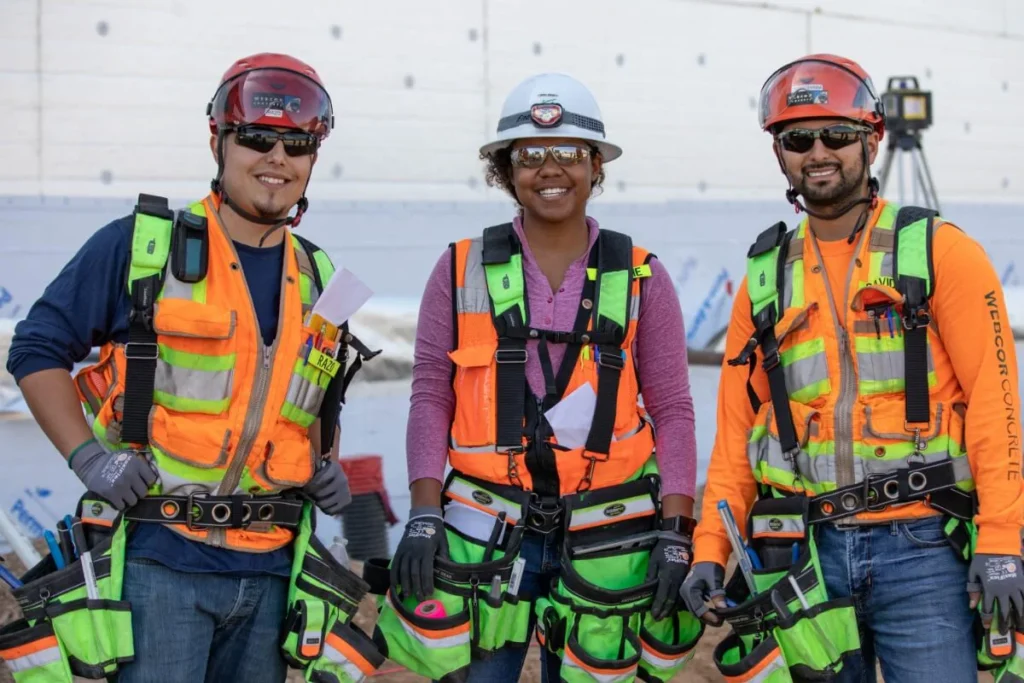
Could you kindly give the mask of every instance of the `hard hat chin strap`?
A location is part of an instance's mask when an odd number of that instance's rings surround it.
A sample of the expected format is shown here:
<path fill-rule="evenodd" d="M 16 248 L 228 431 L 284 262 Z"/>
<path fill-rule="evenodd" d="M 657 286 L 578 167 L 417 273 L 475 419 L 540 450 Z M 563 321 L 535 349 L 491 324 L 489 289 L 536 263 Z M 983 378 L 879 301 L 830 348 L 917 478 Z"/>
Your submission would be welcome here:
<path fill-rule="evenodd" d="M 218 195 L 222 202 L 230 207 L 237 214 L 246 220 L 253 223 L 272 226 L 260 238 L 259 247 L 276 230 L 286 225 L 297 227 L 308 208 L 308 201 L 305 195 L 311 176 L 308 177 L 301 196 L 296 205 L 296 215 L 283 218 L 269 218 L 258 216 L 249 212 L 240 206 L 228 195 L 221 182 L 224 169 L 225 138 L 228 131 L 220 131 L 217 138 L 217 159 L 218 167 L 216 176 L 211 182 L 211 191 Z"/>

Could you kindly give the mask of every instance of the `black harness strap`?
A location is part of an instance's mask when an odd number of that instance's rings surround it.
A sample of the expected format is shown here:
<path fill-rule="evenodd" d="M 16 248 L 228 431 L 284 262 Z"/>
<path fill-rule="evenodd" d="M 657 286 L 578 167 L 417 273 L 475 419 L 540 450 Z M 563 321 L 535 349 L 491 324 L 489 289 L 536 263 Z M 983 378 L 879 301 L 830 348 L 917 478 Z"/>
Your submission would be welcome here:
<path fill-rule="evenodd" d="M 907 206 L 900 209 L 896 218 L 894 228 L 893 269 L 897 289 L 905 298 L 903 315 L 905 376 L 905 407 L 906 421 L 911 424 L 929 423 L 930 417 L 927 358 L 927 328 L 931 320 L 928 301 L 931 294 L 928 282 L 935 283 L 932 258 L 932 227 L 937 212 L 928 208 Z M 898 260 L 900 233 L 906 227 L 923 219 L 927 220 L 926 234 L 929 280 L 900 274 Z"/>
<path fill-rule="evenodd" d="M 164 276 L 163 272 L 130 283 L 131 309 L 129 316 L 129 338 L 124 350 L 126 361 L 124 405 L 123 409 L 121 441 L 146 447 L 149 443 L 148 432 L 149 414 L 152 408 L 156 369 L 159 352 L 154 324 L 154 311 L 156 298 L 161 290 Z M 166 198 L 140 193 L 134 212 L 170 221 L 174 221 L 174 214 L 170 209 Z"/>

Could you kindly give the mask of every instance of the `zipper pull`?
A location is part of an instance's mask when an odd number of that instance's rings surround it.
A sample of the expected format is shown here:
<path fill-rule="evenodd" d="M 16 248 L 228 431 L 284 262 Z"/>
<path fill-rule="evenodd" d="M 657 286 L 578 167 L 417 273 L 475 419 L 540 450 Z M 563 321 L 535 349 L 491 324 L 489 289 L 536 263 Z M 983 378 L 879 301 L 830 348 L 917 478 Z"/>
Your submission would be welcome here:
<path fill-rule="evenodd" d="M 269 369 L 270 365 L 271 349 L 265 345 L 263 348 L 263 361 L 264 369 Z"/>

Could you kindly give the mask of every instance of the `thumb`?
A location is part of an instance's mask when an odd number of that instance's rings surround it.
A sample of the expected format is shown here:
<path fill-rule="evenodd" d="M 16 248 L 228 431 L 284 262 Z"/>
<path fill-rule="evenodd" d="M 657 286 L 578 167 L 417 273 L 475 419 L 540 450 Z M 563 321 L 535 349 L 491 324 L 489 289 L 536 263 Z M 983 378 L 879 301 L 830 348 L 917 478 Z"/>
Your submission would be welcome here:
<path fill-rule="evenodd" d="M 974 610 L 977 606 L 980 600 L 980 593 L 973 591 L 969 591 L 969 609 Z"/>

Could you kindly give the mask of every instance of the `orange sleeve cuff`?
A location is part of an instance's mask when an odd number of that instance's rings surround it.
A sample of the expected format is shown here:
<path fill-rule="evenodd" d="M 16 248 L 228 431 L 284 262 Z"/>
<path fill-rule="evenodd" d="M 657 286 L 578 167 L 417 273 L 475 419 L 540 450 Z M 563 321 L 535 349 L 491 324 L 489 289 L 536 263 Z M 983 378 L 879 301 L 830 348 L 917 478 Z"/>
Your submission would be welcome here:
<path fill-rule="evenodd" d="M 1021 525 L 1010 523 L 992 523 L 978 525 L 976 553 L 1018 556 L 1021 552 Z"/>
<path fill-rule="evenodd" d="M 698 562 L 712 562 L 726 567 L 732 550 L 728 537 L 711 532 L 700 533 L 699 527 L 694 540 L 694 565 Z"/>

